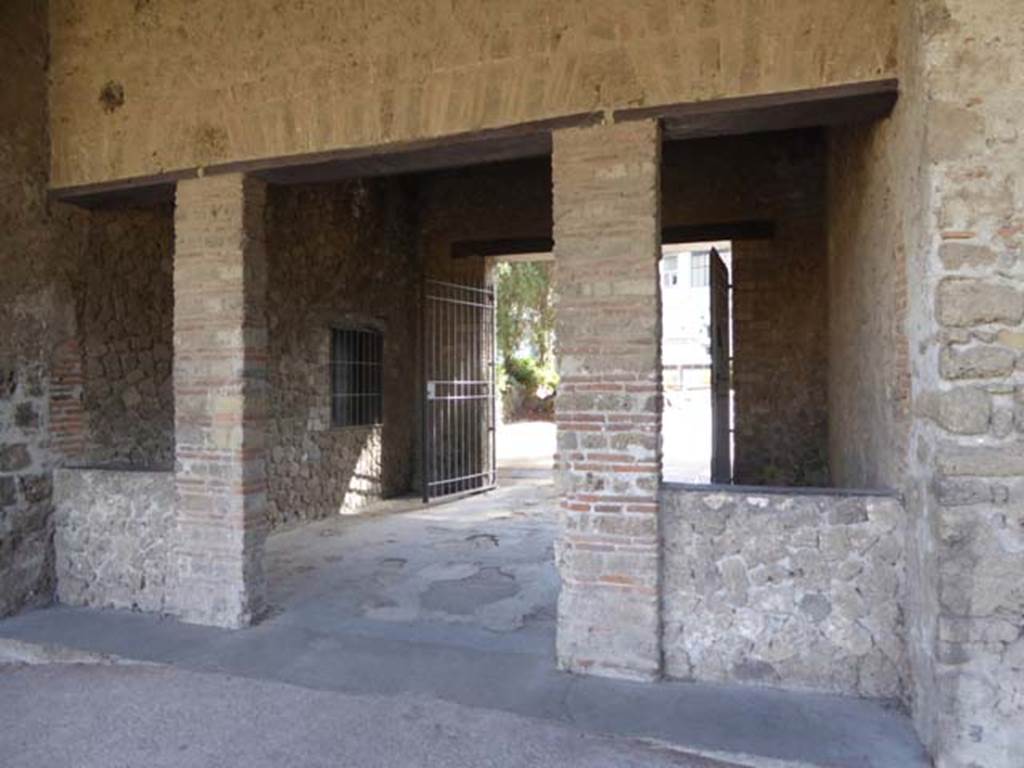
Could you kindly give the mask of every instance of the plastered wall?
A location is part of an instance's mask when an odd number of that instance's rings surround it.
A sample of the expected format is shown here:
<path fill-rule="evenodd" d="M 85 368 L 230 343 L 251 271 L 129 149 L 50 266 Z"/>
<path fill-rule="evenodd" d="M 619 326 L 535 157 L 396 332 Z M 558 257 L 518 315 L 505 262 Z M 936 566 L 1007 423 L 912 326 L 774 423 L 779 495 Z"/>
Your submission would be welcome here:
<path fill-rule="evenodd" d="M 51 19 L 52 186 L 64 186 L 124 178 L 225 161 L 285 155 L 438 136 L 596 110 L 672 103 L 805 88 L 892 76 L 895 66 L 894 0 L 771 0 L 599 0 L 552 3 L 545 0 L 408 0 L 385 2 L 188 2 L 184 0 L 53 0 Z"/>
<path fill-rule="evenodd" d="M 912 199 L 920 182 L 913 143 L 921 130 L 910 120 L 911 100 L 903 99 L 892 119 L 877 125 L 840 127 L 828 131 L 829 344 L 831 351 L 829 378 L 829 436 L 833 478 L 837 485 L 866 488 L 899 487 L 905 467 L 910 391 L 909 347 L 906 334 L 908 233 L 915 223 Z"/>

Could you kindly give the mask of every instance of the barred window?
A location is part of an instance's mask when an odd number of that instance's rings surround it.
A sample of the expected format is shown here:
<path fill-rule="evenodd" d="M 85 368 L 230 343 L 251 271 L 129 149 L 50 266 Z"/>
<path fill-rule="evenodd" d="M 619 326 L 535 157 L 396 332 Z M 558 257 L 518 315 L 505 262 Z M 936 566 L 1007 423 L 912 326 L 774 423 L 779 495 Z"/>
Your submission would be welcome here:
<path fill-rule="evenodd" d="M 707 287 L 710 283 L 710 252 L 705 251 L 701 252 L 693 252 L 691 255 L 691 278 L 690 285 L 695 288 L 700 287 Z"/>
<path fill-rule="evenodd" d="M 331 417 L 333 426 L 339 427 L 380 424 L 382 417 L 382 380 L 383 336 L 381 332 L 371 329 L 332 329 L 330 356 L 331 398 Z"/>

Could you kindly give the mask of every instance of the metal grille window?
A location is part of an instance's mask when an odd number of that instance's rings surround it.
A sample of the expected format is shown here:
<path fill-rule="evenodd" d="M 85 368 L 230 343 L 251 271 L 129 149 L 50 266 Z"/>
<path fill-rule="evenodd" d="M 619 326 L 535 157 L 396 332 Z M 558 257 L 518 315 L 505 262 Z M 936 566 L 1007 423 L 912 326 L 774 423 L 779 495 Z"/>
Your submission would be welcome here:
<path fill-rule="evenodd" d="M 690 285 L 695 288 L 700 287 L 707 287 L 710 283 L 710 255 L 708 251 L 702 252 L 693 252 L 691 255 L 691 278 Z"/>
<path fill-rule="evenodd" d="M 383 336 L 381 332 L 370 329 L 332 329 L 331 336 L 330 365 L 331 389 L 331 410 L 332 426 L 339 427 L 380 424 L 382 419 L 382 380 Z"/>

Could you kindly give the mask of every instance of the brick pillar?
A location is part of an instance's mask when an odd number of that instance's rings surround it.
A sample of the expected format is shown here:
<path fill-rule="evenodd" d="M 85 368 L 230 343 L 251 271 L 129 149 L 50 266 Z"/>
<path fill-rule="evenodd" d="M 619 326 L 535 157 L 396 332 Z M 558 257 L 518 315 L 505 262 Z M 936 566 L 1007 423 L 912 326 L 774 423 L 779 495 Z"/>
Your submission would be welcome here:
<path fill-rule="evenodd" d="M 50 391 L 50 416 L 51 448 L 58 462 L 80 460 L 85 452 L 86 432 L 85 415 L 82 400 L 83 375 L 80 349 L 77 339 L 70 338 L 58 345 L 54 355 Z"/>
<path fill-rule="evenodd" d="M 237 174 L 179 182 L 176 195 L 174 277 L 174 380 L 178 533 L 177 554 L 178 580 L 177 614 L 189 622 L 231 627 L 245 626 L 260 614 L 264 597 L 262 558 L 266 527 L 265 504 L 264 424 L 267 401 L 265 299 L 267 278 L 264 233 L 265 186 L 260 181 Z"/>
<path fill-rule="evenodd" d="M 562 581 L 558 610 L 557 662 L 565 670 L 631 678 L 655 678 L 661 671 L 660 637 L 658 488 L 660 476 L 660 306 L 658 272 L 660 249 L 660 132 L 656 121 L 646 121 L 558 131 L 553 144 L 554 228 L 557 302 L 557 337 L 561 380 L 557 400 L 559 486 L 562 511 L 558 558 Z"/>

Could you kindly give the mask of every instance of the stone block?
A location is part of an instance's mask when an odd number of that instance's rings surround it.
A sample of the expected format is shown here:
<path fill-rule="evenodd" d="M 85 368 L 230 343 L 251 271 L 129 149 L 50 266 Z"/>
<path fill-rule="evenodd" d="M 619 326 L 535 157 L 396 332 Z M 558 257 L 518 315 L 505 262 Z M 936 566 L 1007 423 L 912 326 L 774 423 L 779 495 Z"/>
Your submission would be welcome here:
<path fill-rule="evenodd" d="M 52 492 L 52 475 L 48 474 L 23 475 L 18 478 L 18 484 L 23 498 L 30 503 L 38 503 L 47 501 L 51 498 Z"/>
<path fill-rule="evenodd" d="M 17 372 L 13 365 L 5 364 L 0 364 L 0 400 L 6 400 L 11 398 L 15 394 L 17 387 Z"/>
<path fill-rule="evenodd" d="M 1003 446 L 958 446 L 954 445 L 944 446 L 939 452 L 937 464 L 941 472 L 948 476 L 1015 476 L 1024 475 L 1024 446 L 1017 444 Z"/>
<path fill-rule="evenodd" d="M 990 267 L 996 264 L 998 256 L 989 246 L 958 242 L 944 242 L 939 249 L 939 256 L 945 269 L 953 271 L 966 268 L 983 268 Z"/>
<path fill-rule="evenodd" d="M 39 415 L 35 405 L 31 402 L 24 402 L 18 404 L 15 410 L 14 422 L 16 426 L 24 430 L 30 431 L 39 427 Z"/>
<path fill-rule="evenodd" d="M 1018 356 L 1014 350 L 999 346 L 985 346 L 979 345 L 963 348 L 948 346 L 943 349 L 940 358 L 940 372 L 943 377 L 951 380 L 1008 377 L 1013 371 Z"/>
<path fill-rule="evenodd" d="M 5 507 L 13 505 L 17 500 L 17 486 L 15 477 L 6 476 L 8 477 L 0 477 L 0 507 Z"/>
<path fill-rule="evenodd" d="M 960 327 L 991 323 L 1018 324 L 1024 317 L 1024 295 L 1017 287 L 1008 284 L 969 278 L 947 278 L 939 283 L 936 300 L 938 319 L 943 325 Z"/>
<path fill-rule="evenodd" d="M 976 387 L 959 387 L 950 390 L 924 393 L 918 400 L 918 409 L 921 414 L 931 419 L 948 431 L 957 434 L 973 435 L 982 434 L 988 431 L 992 415 L 992 407 L 991 396 L 983 389 Z"/>
<path fill-rule="evenodd" d="M 0 472 L 15 472 L 26 468 L 30 466 L 32 462 L 32 457 L 28 445 L 24 443 L 11 443 L 13 444 L 0 445 Z"/>

